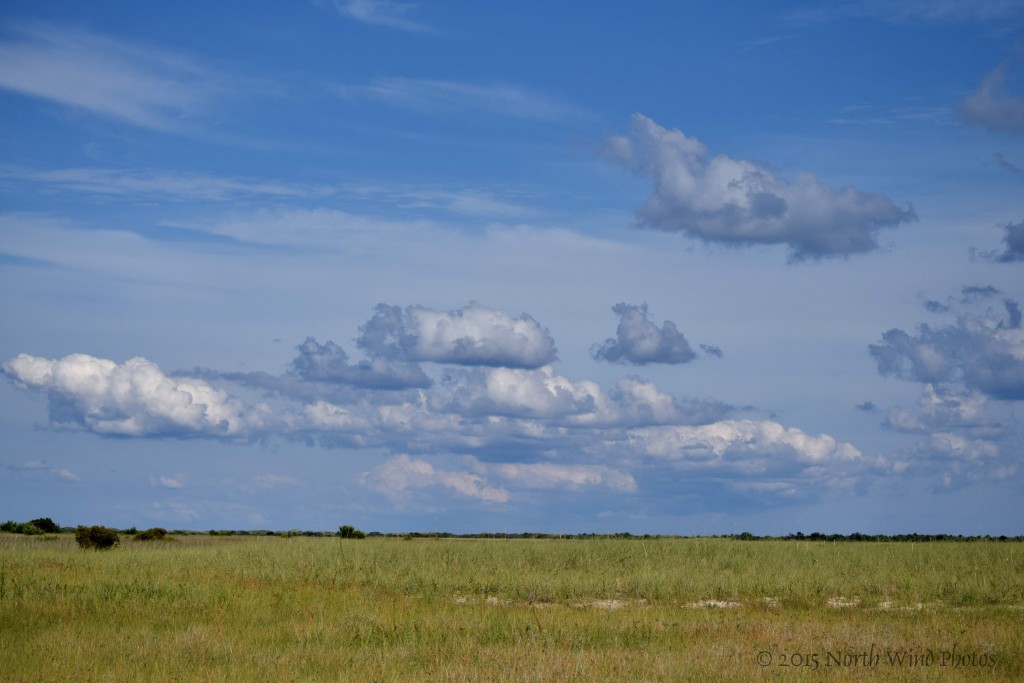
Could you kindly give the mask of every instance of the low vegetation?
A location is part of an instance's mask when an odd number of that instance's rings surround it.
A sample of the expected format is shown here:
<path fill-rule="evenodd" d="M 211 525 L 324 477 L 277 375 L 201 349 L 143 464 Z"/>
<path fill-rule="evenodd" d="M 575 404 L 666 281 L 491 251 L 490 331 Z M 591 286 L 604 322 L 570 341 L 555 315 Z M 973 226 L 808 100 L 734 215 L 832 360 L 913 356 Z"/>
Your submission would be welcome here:
<path fill-rule="evenodd" d="M 176 543 L 123 543 L 109 553 L 80 552 L 70 534 L 45 543 L 40 536 L 0 535 L 0 680 L 128 680 L 605 681 L 758 680 L 766 675 L 809 680 L 823 677 L 812 662 L 847 680 L 1013 680 L 1024 679 L 1024 544 L 995 541 L 902 543 L 662 538 L 519 539 L 391 538 L 371 535 L 357 544 L 303 536 L 181 535 Z M 917 665 L 899 664 L 892 655 L 921 654 Z M 943 653 L 960 658 L 958 666 L 941 666 Z M 864 653 L 880 654 L 880 664 L 861 658 Z"/>
<path fill-rule="evenodd" d="M 102 526 L 80 526 L 75 529 L 75 539 L 79 547 L 85 549 L 108 550 L 112 548 L 120 543 L 120 537 L 117 531 L 114 529 Z"/>

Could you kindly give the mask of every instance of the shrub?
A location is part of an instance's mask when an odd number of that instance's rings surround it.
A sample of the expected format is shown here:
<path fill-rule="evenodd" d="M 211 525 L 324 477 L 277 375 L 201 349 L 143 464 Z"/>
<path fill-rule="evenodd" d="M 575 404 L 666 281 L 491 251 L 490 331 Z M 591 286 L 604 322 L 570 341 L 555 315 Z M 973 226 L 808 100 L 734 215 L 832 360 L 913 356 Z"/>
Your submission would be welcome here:
<path fill-rule="evenodd" d="M 342 538 L 346 538 L 361 539 L 365 538 L 365 533 L 349 525 L 344 525 L 339 527 L 338 535 Z"/>
<path fill-rule="evenodd" d="M 60 527 L 51 518 L 47 517 L 45 518 L 40 518 L 32 520 L 29 524 L 33 525 L 43 533 L 49 533 L 53 534 L 60 533 Z"/>
<path fill-rule="evenodd" d="M 75 535 L 76 541 L 81 548 L 88 549 L 90 548 L 99 550 L 112 548 L 120 542 L 120 538 L 116 530 L 102 526 L 93 526 L 89 527 L 80 525 L 75 530 Z"/>
<path fill-rule="evenodd" d="M 167 533 L 168 533 L 166 529 L 158 527 L 154 527 L 141 532 L 136 533 L 135 540 L 143 541 L 162 540 L 166 540 Z"/>
<path fill-rule="evenodd" d="M 41 535 L 45 531 L 41 528 L 35 522 L 20 523 L 9 520 L 0 525 L 0 531 L 28 535 Z"/>

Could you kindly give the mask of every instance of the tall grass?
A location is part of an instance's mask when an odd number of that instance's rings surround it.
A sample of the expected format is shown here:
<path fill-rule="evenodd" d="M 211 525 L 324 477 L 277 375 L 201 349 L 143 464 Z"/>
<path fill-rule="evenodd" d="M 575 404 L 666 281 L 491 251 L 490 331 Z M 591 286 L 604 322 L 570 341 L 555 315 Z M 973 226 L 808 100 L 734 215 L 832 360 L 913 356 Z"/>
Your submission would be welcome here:
<path fill-rule="evenodd" d="M 110 552 L 81 551 L 68 536 L 48 541 L 0 534 L 0 680 L 403 680 L 647 680 L 741 680 L 769 673 L 809 678 L 822 672 L 758 667 L 758 652 L 853 651 L 870 647 L 936 649 L 952 647 L 993 655 L 998 663 L 985 668 L 846 669 L 832 673 L 889 680 L 948 679 L 1018 680 L 1024 676 L 1024 546 L 998 543 L 841 544 L 703 539 L 619 540 L 416 540 L 190 536 L 173 543 L 129 543 Z"/>

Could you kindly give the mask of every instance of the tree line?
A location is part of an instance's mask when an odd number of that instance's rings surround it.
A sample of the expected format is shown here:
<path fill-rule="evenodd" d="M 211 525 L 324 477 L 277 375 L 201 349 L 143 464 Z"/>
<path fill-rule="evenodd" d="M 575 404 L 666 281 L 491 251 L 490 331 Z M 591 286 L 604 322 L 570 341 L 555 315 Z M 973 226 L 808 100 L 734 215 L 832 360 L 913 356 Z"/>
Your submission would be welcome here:
<path fill-rule="evenodd" d="M 784 536 L 756 535 L 749 532 L 721 535 L 633 534 L 629 532 L 604 533 L 486 532 L 460 534 L 448 532 L 363 532 L 350 525 L 342 525 L 335 531 L 314 531 L 293 529 L 285 531 L 263 530 L 218 530 L 200 531 L 180 529 L 168 530 L 156 527 L 141 531 L 134 527 L 119 530 L 100 526 L 60 526 L 46 516 L 26 522 L 6 521 L 0 524 L 0 532 L 28 535 L 75 533 L 76 539 L 91 538 L 105 540 L 78 542 L 84 547 L 111 547 L 119 542 L 107 540 L 124 535 L 140 541 L 167 540 L 173 536 L 201 535 L 226 536 L 333 537 L 352 539 L 374 537 L 415 539 L 424 538 L 487 539 L 542 539 L 559 540 L 631 539 L 638 540 L 699 538 L 721 538 L 745 541 L 762 541 L 771 540 L 825 542 L 976 542 L 981 541 L 1024 542 L 1024 535 L 1011 536 L 934 534 L 867 534 L 856 532 L 848 534 L 835 534 L 795 532 Z"/>

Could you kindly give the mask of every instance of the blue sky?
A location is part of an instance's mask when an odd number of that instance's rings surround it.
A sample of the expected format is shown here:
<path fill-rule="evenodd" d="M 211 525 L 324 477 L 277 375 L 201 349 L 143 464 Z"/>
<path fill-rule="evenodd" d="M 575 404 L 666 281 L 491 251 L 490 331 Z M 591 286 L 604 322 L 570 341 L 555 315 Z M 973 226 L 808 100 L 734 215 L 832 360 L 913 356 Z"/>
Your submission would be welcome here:
<path fill-rule="evenodd" d="M 1009 1 L 774 3 L 423 3 L 325 0 L 293 3 L 6 3 L 0 14 L 0 405 L 0 516 L 139 527 L 402 530 L 681 533 L 899 532 L 1019 533 L 1024 504 L 1024 328 L 1024 3 Z"/>

